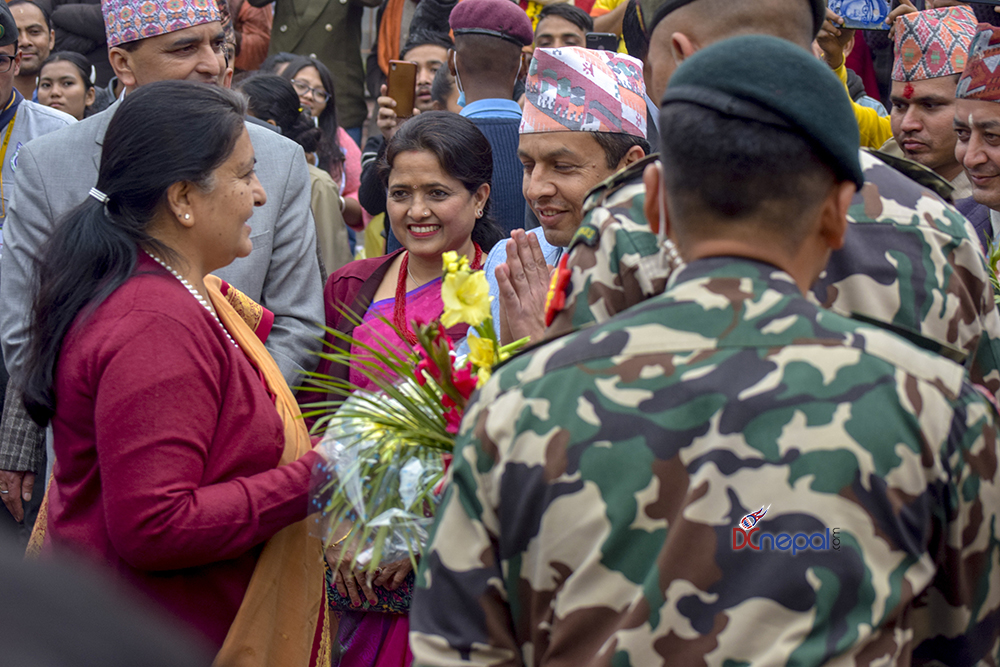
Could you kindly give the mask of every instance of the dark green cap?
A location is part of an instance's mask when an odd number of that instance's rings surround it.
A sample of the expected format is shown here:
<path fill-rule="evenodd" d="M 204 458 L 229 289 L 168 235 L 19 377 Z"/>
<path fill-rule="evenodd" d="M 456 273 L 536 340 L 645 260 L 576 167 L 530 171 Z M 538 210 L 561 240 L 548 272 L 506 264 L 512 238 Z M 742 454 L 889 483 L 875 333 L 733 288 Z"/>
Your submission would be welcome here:
<path fill-rule="evenodd" d="M 860 189 L 865 181 L 859 160 L 859 132 L 856 119 L 844 85 L 824 63 L 807 51 L 785 40 L 769 36 L 753 35 L 736 37 L 716 43 L 698 51 L 680 65 L 671 78 L 660 107 L 677 102 L 692 103 L 737 118 L 743 118 L 787 129 L 809 141 L 819 157 L 840 179 L 854 182 Z"/>
<path fill-rule="evenodd" d="M 4 1 L 0 0 L 0 47 L 18 43 L 18 31 L 17 26 L 10 9 Z"/>

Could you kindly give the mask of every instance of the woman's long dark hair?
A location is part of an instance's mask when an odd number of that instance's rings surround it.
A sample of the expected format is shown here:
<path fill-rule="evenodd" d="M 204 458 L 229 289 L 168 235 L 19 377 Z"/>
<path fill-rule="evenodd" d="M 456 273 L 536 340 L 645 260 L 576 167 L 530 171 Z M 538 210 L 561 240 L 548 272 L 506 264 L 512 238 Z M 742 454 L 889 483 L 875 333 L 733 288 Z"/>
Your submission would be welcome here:
<path fill-rule="evenodd" d="M 482 184 L 491 184 L 493 169 L 492 149 L 488 140 L 472 121 L 453 113 L 440 111 L 422 112 L 402 124 L 388 144 L 383 161 L 380 166 L 380 174 L 386 187 L 395 158 L 401 153 L 411 151 L 427 151 L 435 155 L 445 171 L 464 185 L 470 193 L 475 193 Z M 484 215 L 475 222 L 471 238 L 486 252 L 506 236 L 491 215 L 491 202 L 488 198 L 483 209 Z"/>
<path fill-rule="evenodd" d="M 249 112 L 256 118 L 276 123 L 284 136 L 300 144 L 307 153 L 315 152 L 323 136 L 323 132 L 312 121 L 307 112 L 303 111 L 298 95 L 289 80 L 277 75 L 265 74 L 249 77 L 240 83 L 238 89 L 248 97 Z"/>
<path fill-rule="evenodd" d="M 300 57 L 291 61 L 283 72 L 282 76 L 289 81 L 296 78 L 297 74 L 306 67 L 314 67 L 317 71 L 324 88 L 330 96 L 324 110 L 317 118 L 318 126 L 322 131 L 323 136 L 317 149 L 317 154 L 320 167 L 328 171 L 332 169 L 335 164 L 343 162 L 344 154 L 340 146 L 337 134 L 338 124 L 336 113 L 336 99 L 332 76 L 328 68 L 321 62 L 314 58 Z"/>
<path fill-rule="evenodd" d="M 150 83 L 127 96 L 107 127 L 96 188 L 109 197 L 105 205 L 90 195 L 60 221 L 42 249 L 38 267 L 39 285 L 34 301 L 32 334 L 24 388 L 24 403 L 31 417 L 42 426 L 48 423 L 55 411 L 54 379 L 62 342 L 79 314 L 89 315 L 134 273 L 139 245 L 170 259 L 175 253 L 152 237 L 147 229 L 164 202 L 168 187 L 186 181 L 210 190 L 214 170 L 230 156 L 244 127 L 245 102 L 241 96 L 220 87 L 177 81 Z"/>

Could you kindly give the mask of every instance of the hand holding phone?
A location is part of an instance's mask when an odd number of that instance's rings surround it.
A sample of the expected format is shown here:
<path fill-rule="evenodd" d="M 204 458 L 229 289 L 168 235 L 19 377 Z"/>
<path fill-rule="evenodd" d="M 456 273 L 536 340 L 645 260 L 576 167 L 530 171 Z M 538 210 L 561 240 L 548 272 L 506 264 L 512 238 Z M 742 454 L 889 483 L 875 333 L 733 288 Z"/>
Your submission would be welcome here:
<path fill-rule="evenodd" d="M 586 48 L 593 50 L 604 50 L 613 52 L 617 52 L 619 43 L 619 36 L 613 33 L 595 32 L 586 33 Z"/>
<path fill-rule="evenodd" d="M 418 67 L 417 63 L 406 61 L 390 60 L 387 87 L 387 95 L 396 102 L 395 112 L 398 118 L 410 118 L 413 114 L 415 99 L 415 91 Z"/>

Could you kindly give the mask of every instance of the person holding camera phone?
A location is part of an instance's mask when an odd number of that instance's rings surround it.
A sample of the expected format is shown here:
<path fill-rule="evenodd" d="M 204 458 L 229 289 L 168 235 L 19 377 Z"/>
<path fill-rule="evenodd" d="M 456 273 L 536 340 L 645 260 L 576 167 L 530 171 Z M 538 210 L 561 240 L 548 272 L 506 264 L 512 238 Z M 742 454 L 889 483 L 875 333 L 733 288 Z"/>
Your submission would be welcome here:
<path fill-rule="evenodd" d="M 386 146 L 402 122 L 397 113 L 397 101 L 388 95 L 388 86 L 384 84 L 377 99 L 377 123 L 380 133 L 374 134 L 367 139 L 361 159 L 362 172 L 358 198 L 364 209 L 373 216 L 386 212 L 386 190 L 378 171 L 378 165 L 385 152 Z M 449 49 L 454 45 L 448 34 L 419 29 L 411 32 L 400 56 L 401 61 L 417 65 L 411 96 L 413 100 L 412 111 L 404 117 L 435 109 L 430 91 L 436 72 L 446 63 Z"/>

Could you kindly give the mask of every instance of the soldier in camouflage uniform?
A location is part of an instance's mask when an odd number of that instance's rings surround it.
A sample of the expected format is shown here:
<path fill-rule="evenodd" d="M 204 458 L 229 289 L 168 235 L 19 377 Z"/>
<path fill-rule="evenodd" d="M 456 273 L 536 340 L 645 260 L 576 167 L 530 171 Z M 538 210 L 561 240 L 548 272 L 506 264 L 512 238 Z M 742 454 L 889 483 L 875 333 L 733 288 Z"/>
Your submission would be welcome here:
<path fill-rule="evenodd" d="M 852 111 L 835 77 L 801 49 L 773 37 L 745 36 L 705 48 L 682 64 L 670 85 L 679 96 L 664 107 L 661 128 L 671 231 L 684 242 L 689 263 L 674 275 L 667 290 L 603 324 L 561 338 L 512 360 L 485 385 L 465 416 L 448 489 L 423 563 L 410 615 L 414 665 L 650 665 L 996 664 L 1000 635 L 1000 584 L 995 576 L 1000 480 L 993 410 L 966 379 L 963 368 L 886 331 L 822 310 L 802 294 L 824 265 L 828 251 L 842 240 L 853 184 L 862 181 Z M 737 136 L 756 137 L 758 149 L 744 156 L 797 189 L 776 205 L 796 216 L 775 221 L 751 186 L 741 183 L 741 217 L 719 213 L 709 194 L 726 189 L 732 170 L 696 190 L 701 209 L 681 200 L 689 185 L 712 180 L 713 159 L 730 150 L 710 143 Z M 749 82 L 744 68 L 767 63 L 775 67 L 769 80 Z M 815 191 L 818 174 L 822 205 L 801 204 L 804 193 Z M 732 116 L 779 119 L 782 129 Z M 691 93 L 694 88 L 720 93 L 712 98 Z"/>
<path fill-rule="evenodd" d="M 861 154 L 867 184 L 857 195 L 848 217 L 853 224 L 844 248 L 833 255 L 826 275 L 814 287 L 814 299 L 823 306 L 883 324 L 928 349 L 934 349 L 967 365 L 974 381 L 987 387 L 995 396 L 1000 390 L 1000 318 L 989 285 L 988 274 L 975 232 L 966 220 L 939 195 L 951 191 L 925 179 L 919 185 L 870 154 Z M 583 224 L 570 243 L 562 285 L 564 296 L 555 300 L 558 309 L 550 309 L 547 337 L 551 338 L 590 324 L 603 322 L 626 308 L 662 291 L 671 272 L 670 253 L 649 227 L 642 212 L 647 203 L 639 169 L 617 174 L 594 190 L 587 200 Z M 697 43 L 706 44 L 725 36 L 725 25 L 746 27 L 749 15 L 760 13 L 757 3 L 733 0 L 725 13 L 707 0 L 698 0 L 681 8 L 688 14 L 705 1 L 711 11 L 687 22 Z M 656 59 L 664 60 L 663 44 L 679 25 L 668 22 L 669 12 L 657 14 L 649 56 L 651 96 L 658 100 Z M 787 23 L 773 17 L 772 21 L 753 24 L 763 30 L 778 30 Z M 789 0 L 786 11 L 809 12 L 807 4 L 801 0 Z M 669 10 L 677 2 L 666 0 L 659 8 Z M 797 42 L 812 42 L 805 34 Z"/>

